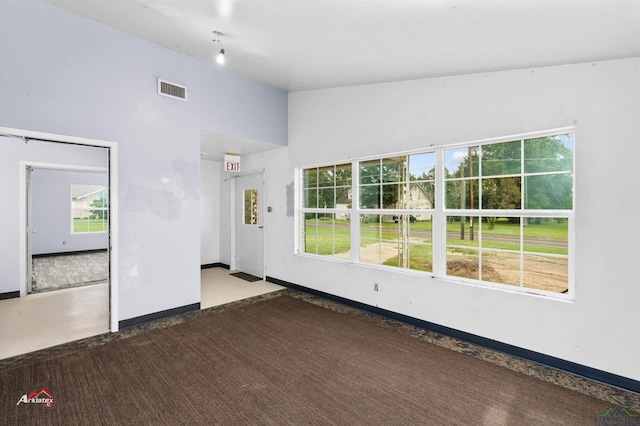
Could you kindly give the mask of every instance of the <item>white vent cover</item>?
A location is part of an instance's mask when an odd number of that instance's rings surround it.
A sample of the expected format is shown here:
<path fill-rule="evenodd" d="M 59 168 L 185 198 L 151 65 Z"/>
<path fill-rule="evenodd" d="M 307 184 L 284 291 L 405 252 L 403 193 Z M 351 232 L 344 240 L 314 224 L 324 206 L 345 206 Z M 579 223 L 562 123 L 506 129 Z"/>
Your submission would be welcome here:
<path fill-rule="evenodd" d="M 170 97 L 175 99 L 179 99 L 185 101 L 187 100 L 187 87 L 183 86 L 164 80 L 158 79 L 158 94 L 164 96 Z"/>

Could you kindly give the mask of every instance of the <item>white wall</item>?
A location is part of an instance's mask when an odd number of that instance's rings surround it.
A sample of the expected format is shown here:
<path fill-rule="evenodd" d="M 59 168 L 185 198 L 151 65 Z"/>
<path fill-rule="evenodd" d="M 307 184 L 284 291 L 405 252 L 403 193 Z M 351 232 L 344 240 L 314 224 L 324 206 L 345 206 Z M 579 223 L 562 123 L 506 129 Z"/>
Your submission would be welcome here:
<path fill-rule="evenodd" d="M 269 276 L 378 307 L 637 380 L 640 380 L 640 341 L 634 338 L 637 326 L 634 317 L 640 297 L 639 275 L 635 246 L 640 237 L 640 228 L 636 226 L 640 199 L 634 195 L 631 183 L 636 181 L 635 158 L 640 158 L 640 59 L 625 60 L 461 76 L 291 93 L 289 97 L 289 147 L 246 160 L 248 168 L 253 160 L 266 167 L 267 203 L 274 206 L 274 212 L 267 215 L 265 231 L 269 236 L 265 263 Z M 286 188 L 294 179 L 293 167 L 346 160 L 366 156 L 569 126 L 575 125 L 576 190 L 575 199 L 577 237 L 575 249 L 576 298 L 570 302 L 451 282 L 406 273 L 383 271 L 367 266 L 294 256 L 294 219 L 286 215 Z M 379 283 L 379 292 L 373 292 L 373 283 Z"/>
<path fill-rule="evenodd" d="M 0 136 L 0 288 L 0 293 L 20 291 L 20 259 L 27 254 L 20 252 L 20 233 L 24 230 L 20 229 L 20 211 L 21 195 L 25 189 L 20 187 L 20 175 L 25 175 L 26 164 L 44 163 L 99 168 L 105 167 L 108 162 L 107 151 L 104 149 L 65 144 L 58 144 L 31 140 L 27 143 L 20 139 Z"/>
<path fill-rule="evenodd" d="M 201 219 L 200 264 L 203 265 L 220 262 L 220 250 L 219 246 L 220 236 L 220 175 L 221 163 L 212 161 L 201 161 Z"/>
<path fill-rule="evenodd" d="M 205 130 L 247 139 L 285 145 L 287 141 L 287 96 L 285 92 L 231 73 L 90 21 L 36 0 L 0 0 L 0 57 L 4 59 L 0 72 L 0 126 L 118 142 L 119 222 L 119 321 L 165 310 L 200 302 L 200 184 L 200 134 Z M 156 95 L 157 77 L 188 86 L 189 91 L 188 103 Z M 12 272 L 1 284 L 3 291 L 18 291 L 17 272 L 13 271 L 14 265 L 8 265 Z M 18 253 L 17 241 L 2 240 L 3 251 Z"/>
<path fill-rule="evenodd" d="M 32 172 L 32 250 L 32 255 L 102 249 L 107 249 L 109 241 L 107 232 L 91 233 L 72 233 L 71 184 L 101 185 L 108 186 L 108 175 L 104 173 L 81 172 L 65 170 L 55 170 L 36 168 Z M 102 166 L 106 169 L 108 163 L 106 158 Z"/>

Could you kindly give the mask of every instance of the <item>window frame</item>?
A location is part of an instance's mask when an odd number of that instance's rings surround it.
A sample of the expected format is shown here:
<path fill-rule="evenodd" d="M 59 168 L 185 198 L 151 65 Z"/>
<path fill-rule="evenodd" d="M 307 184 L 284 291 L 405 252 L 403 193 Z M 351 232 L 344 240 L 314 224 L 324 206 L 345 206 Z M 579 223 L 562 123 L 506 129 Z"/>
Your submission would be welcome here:
<path fill-rule="evenodd" d="M 110 193 L 108 185 L 98 184 L 85 184 L 71 183 L 70 187 L 71 197 L 71 213 L 70 218 L 71 234 L 74 235 L 100 234 L 109 232 L 110 202 Z M 82 201 L 83 207 L 78 207 L 74 206 L 74 202 L 82 197 L 73 197 L 74 186 L 90 186 L 101 187 L 93 192 L 94 193 L 105 191 L 106 206 L 98 207 L 87 207 L 88 201 Z M 92 231 L 90 228 L 86 231 L 76 231 L 75 227 L 76 221 L 75 216 L 75 212 L 90 212 L 96 210 L 104 211 L 103 212 L 106 216 L 106 221 L 104 218 L 101 222 L 103 223 L 103 229 Z M 92 193 L 83 195 L 85 197 L 92 194 Z M 91 219 L 87 216 L 87 220 Z"/>
<path fill-rule="evenodd" d="M 575 299 L 575 234 L 576 194 L 576 137 L 575 126 L 555 129 L 446 145 L 430 145 L 428 148 L 360 158 L 351 160 L 352 175 L 351 179 L 352 201 L 350 209 L 321 209 L 304 207 L 302 197 L 304 171 L 314 167 L 318 168 L 345 164 L 350 162 L 337 162 L 296 168 L 296 223 L 294 249 L 296 255 L 346 263 L 354 263 L 360 266 L 433 278 L 443 281 L 537 296 L 549 297 L 553 299 L 571 301 Z M 524 241 L 523 218 L 567 218 L 567 255 L 544 254 L 551 257 L 557 256 L 566 259 L 568 279 L 566 292 L 562 293 L 524 286 L 521 278 L 519 286 L 477 279 L 465 278 L 447 274 L 447 226 L 446 221 L 449 216 L 482 217 L 509 217 L 520 218 L 520 277 L 525 267 L 523 259 L 528 254 L 536 254 L 525 250 Z M 406 216 L 416 213 L 416 209 L 404 208 L 397 209 L 381 208 L 362 208 L 360 198 L 360 163 L 427 153 L 435 153 L 434 207 L 423 211 L 431 214 L 432 226 L 431 236 L 432 258 L 432 271 L 422 271 L 414 269 L 364 262 L 360 260 L 361 226 L 359 218 L 365 214 Z M 522 180 L 520 184 L 522 203 L 519 209 L 483 209 L 481 195 L 474 209 L 447 208 L 446 201 L 445 154 L 447 150 L 488 145 L 516 141 L 520 141 L 520 172 L 494 176 L 479 176 L 475 178 L 481 187 L 484 179 L 520 176 Z M 322 213 L 349 214 L 351 219 L 351 255 L 346 258 L 304 252 L 304 219 L 306 213 L 313 213 L 320 210 Z M 524 140 L 563 135 L 571 134 L 572 150 L 571 169 L 567 172 L 535 172 L 525 173 L 524 152 Z M 524 202 L 524 178 L 530 176 L 569 173 L 571 177 L 571 196 L 572 204 L 570 209 L 526 209 Z M 478 244 L 478 251 L 501 251 L 498 249 L 485 247 Z M 408 177 L 404 183 L 410 188 L 411 181 Z M 482 219 L 475 229 L 482 230 Z"/>

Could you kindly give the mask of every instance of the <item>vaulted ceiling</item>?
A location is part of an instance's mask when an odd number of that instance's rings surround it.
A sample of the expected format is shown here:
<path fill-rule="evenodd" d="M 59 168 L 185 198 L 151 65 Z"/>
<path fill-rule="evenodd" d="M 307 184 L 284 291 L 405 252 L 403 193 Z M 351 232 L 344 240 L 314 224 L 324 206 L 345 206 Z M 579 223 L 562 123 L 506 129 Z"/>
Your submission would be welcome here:
<path fill-rule="evenodd" d="M 640 1 L 634 0 L 43 0 L 49 3 L 108 26 L 204 61 L 214 63 L 215 54 L 223 47 L 226 53 L 225 69 L 288 91 L 293 91 L 440 76 L 594 61 L 640 56 Z"/>

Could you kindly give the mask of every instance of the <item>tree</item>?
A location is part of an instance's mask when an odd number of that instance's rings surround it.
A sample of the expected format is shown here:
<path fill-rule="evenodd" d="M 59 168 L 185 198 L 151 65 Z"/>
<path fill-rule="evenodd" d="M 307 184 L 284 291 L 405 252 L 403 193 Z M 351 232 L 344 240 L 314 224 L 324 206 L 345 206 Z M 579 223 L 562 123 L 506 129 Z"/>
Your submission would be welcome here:
<path fill-rule="evenodd" d="M 91 210 L 90 220 L 99 220 L 103 221 L 108 219 L 108 200 L 105 196 L 92 201 L 89 206 L 99 208 L 101 209 Z"/>

